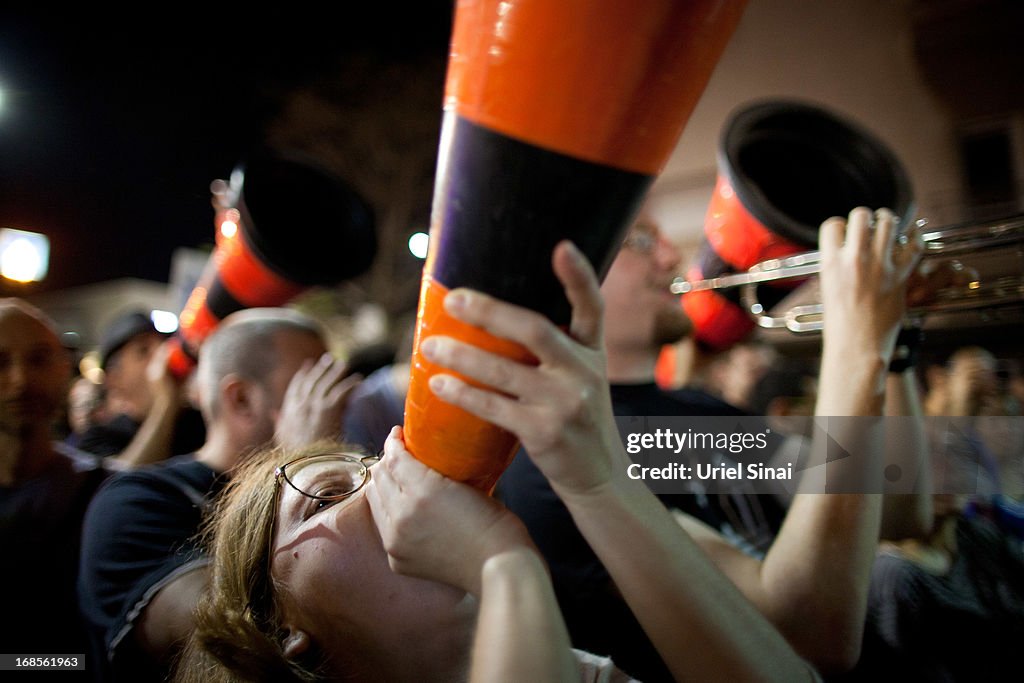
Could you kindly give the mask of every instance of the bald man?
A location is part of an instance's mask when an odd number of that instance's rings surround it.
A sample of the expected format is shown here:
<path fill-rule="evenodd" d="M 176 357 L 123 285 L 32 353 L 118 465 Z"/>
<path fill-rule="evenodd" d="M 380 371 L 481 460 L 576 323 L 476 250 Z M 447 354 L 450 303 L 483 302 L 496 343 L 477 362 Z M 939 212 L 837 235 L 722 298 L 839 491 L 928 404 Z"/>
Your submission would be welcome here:
<path fill-rule="evenodd" d="M 0 299 L 0 550 L 0 586 L 4 586 L 4 618 L 0 620 L 0 648 L 4 653 L 79 655 L 85 652 L 85 635 L 78 613 L 74 590 L 82 520 L 88 502 L 110 472 L 97 458 L 54 440 L 54 427 L 69 387 L 72 360 L 61 344 L 50 318 L 19 298 Z"/>
<path fill-rule="evenodd" d="M 195 537 L 202 525 L 204 513 L 230 477 L 231 471 L 246 455 L 274 442 L 298 445 L 339 434 L 345 399 L 357 380 L 345 376 L 345 366 L 330 357 L 322 328 L 311 318 L 286 308 L 247 309 L 228 316 L 201 347 L 195 378 L 200 406 L 206 425 L 206 441 L 195 453 L 185 454 L 111 478 L 89 507 L 85 523 L 79 590 L 80 603 L 88 624 L 100 681 L 163 680 L 177 648 L 192 627 L 192 611 L 206 582 L 206 560 L 197 550 Z"/>

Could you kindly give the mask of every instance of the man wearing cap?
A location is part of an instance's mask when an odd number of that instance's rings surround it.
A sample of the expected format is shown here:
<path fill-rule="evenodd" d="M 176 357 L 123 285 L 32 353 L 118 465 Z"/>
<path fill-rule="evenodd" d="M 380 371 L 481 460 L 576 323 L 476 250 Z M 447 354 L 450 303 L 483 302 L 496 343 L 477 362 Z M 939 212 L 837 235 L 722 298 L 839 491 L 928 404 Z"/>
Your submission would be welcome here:
<path fill-rule="evenodd" d="M 141 311 L 129 311 L 116 318 L 105 331 L 100 347 L 100 363 L 105 373 L 106 411 L 112 418 L 87 430 L 82 436 L 78 446 L 83 450 L 103 456 L 120 454 L 124 460 L 136 465 L 163 460 L 173 454 L 191 452 L 203 443 L 205 428 L 199 411 L 188 404 L 184 397 L 185 387 L 167 371 L 165 342 L 166 335 L 157 330 L 148 315 Z"/>

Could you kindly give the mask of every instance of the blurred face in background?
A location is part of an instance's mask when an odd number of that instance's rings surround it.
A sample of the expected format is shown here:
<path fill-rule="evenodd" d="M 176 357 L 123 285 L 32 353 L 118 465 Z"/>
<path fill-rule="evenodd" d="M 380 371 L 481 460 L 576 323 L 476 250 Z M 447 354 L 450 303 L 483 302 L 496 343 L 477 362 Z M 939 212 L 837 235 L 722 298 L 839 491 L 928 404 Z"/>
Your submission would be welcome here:
<path fill-rule="evenodd" d="M 34 430 L 47 430 L 63 404 L 70 374 L 70 358 L 54 332 L 45 324 L 26 310 L 7 304 L 0 303 L 0 431 L 22 438 Z"/>
<path fill-rule="evenodd" d="M 103 388 L 84 377 L 79 377 L 72 385 L 68 395 L 68 421 L 73 433 L 82 434 L 92 426 L 103 419 Z"/>
<path fill-rule="evenodd" d="M 645 350 L 655 353 L 663 346 L 681 341 L 692 329 L 692 324 L 681 308 L 679 296 L 671 293 L 669 288 L 678 271 L 682 256 L 676 246 L 664 236 L 657 224 L 648 216 L 644 215 L 633 225 L 603 283 L 601 289 L 605 304 L 605 337 L 610 355 L 618 349 Z"/>
<path fill-rule="evenodd" d="M 948 387 L 950 392 L 967 398 L 984 399 L 989 399 L 997 396 L 999 389 L 996 360 L 993 354 L 983 349 L 976 347 L 966 347 L 955 353 L 951 359 L 948 374 Z"/>
<path fill-rule="evenodd" d="M 155 333 L 143 333 L 131 339 L 108 359 L 104 369 L 108 411 L 112 414 L 126 414 L 138 421 L 143 421 L 153 402 L 152 392 L 147 375 L 148 364 L 163 340 L 161 336 Z"/>

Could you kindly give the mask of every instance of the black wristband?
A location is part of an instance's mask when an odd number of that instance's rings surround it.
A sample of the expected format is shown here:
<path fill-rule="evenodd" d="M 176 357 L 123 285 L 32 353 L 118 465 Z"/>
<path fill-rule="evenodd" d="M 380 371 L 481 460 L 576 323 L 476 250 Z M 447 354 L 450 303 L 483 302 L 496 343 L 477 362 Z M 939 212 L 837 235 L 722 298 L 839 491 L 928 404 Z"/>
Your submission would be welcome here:
<path fill-rule="evenodd" d="M 924 337 L 923 330 L 919 327 L 903 327 L 898 335 L 888 369 L 889 373 L 901 373 L 916 365 L 919 358 L 919 351 L 921 343 Z"/>

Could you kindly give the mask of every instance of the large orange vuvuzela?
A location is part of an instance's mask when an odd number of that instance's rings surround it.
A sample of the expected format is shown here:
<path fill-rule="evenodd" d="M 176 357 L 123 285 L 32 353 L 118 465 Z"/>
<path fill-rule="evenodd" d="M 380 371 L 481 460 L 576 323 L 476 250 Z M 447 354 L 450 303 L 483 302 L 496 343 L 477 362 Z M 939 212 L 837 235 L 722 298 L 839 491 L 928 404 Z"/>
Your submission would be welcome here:
<path fill-rule="evenodd" d="M 741 16 L 745 3 L 725 0 L 466 0 L 457 3 L 450 51 L 428 257 L 424 270 L 405 416 L 406 445 L 417 458 L 450 477 L 491 491 L 519 444 L 514 436 L 436 398 L 426 384 L 436 369 L 419 354 L 419 341 L 432 334 L 449 334 L 510 357 L 530 361 L 525 349 L 451 320 L 440 305 L 446 292 L 458 287 L 470 287 L 542 313 L 560 326 L 569 323 L 569 306 L 551 268 L 552 249 L 561 239 L 572 239 L 603 277 L 651 182 L 663 168 Z"/>

